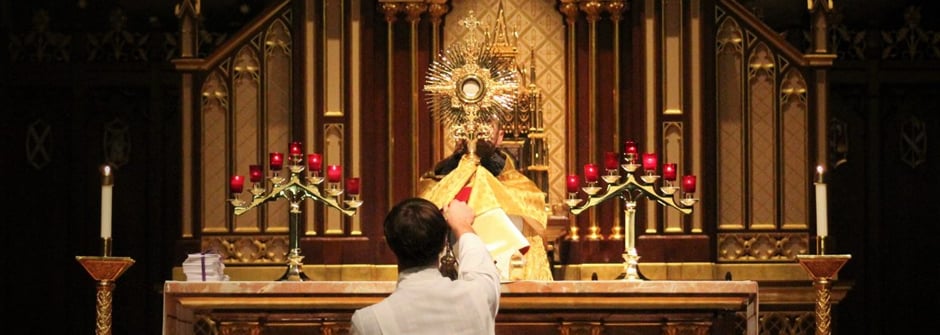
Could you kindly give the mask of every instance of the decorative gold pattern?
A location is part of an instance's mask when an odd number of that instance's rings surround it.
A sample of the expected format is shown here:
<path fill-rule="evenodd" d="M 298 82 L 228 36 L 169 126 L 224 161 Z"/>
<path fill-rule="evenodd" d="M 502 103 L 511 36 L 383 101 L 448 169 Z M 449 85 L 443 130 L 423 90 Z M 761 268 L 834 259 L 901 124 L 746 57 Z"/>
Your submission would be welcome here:
<path fill-rule="evenodd" d="M 288 237 L 283 235 L 271 236 L 240 236 L 219 236 L 203 237 L 201 244 L 201 248 L 203 251 L 219 253 L 226 264 L 283 264 L 287 261 L 286 257 L 289 251 L 289 244 Z"/>
<path fill-rule="evenodd" d="M 814 326 L 813 312 L 788 312 L 766 311 L 762 310 L 760 313 L 759 324 L 762 334 L 803 334 L 810 335 L 814 334 L 813 328 Z M 738 329 L 744 329 L 740 325 L 742 321 L 740 319 Z"/>
<path fill-rule="evenodd" d="M 693 323 L 689 324 L 675 323 L 670 323 L 662 326 L 662 335 L 706 335 L 710 333 L 711 323 Z"/>
<path fill-rule="evenodd" d="M 397 16 L 399 12 L 403 10 L 401 4 L 390 2 L 386 2 L 381 4 L 381 9 L 384 14 L 385 19 L 387 23 L 391 24 L 397 21 Z"/>
<path fill-rule="evenodd" d="M 756 234 L 752 233 L 731 233 L 717 234 L 718 262 L 756 262 L 779 261 L 793 261 L 798 255 L 807 253 L 810 249 L 808 235 L 804 233 L 773 233 L 769 232 Z"/>
<path fill-rule="evenodd" d="M 428 8 L 428 12 L 431 17 L 430 21 L 436 26 L 442 22 L 442 17 L 449 11 L 449 7 L 446 2 L 446 0 L 438 0 L 430 4 Z"/>

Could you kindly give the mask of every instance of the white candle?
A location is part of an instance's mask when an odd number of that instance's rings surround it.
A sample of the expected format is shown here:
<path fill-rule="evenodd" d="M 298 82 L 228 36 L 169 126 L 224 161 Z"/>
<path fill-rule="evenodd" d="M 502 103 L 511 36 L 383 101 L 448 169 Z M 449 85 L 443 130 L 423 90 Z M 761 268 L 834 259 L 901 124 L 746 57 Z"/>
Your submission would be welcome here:
<path fill-rule="evenodd" d="M 101 239 L 107 239 L 111 238 L 112 205 L 113 183 L 113 177 L 110 166 L 106 165 L 102 167 L 102 179 L 101 202 Z"/>
<path fill-rule="evenodd" d="M 817 179 L 815 183 L 816 211 L 817 237 L 825 237 L 828 233 L 827 220 L 828 216 L 827 211 L 827 190 L 826 185 L 823 181 L 823 166 L 817 166 Z"/>

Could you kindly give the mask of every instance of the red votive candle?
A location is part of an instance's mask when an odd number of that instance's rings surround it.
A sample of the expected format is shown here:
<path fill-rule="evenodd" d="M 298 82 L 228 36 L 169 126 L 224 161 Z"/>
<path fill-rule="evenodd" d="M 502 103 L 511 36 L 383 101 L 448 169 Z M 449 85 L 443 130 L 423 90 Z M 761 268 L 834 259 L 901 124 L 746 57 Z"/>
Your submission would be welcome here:
<path fill-rule="evenodd" d="M 231 193 L 236 194 L 240 193 L 243 191 L 244 181 L 244 177 L 240 175 L 236 175 L 231 177 L 230 184 L 230 189 Z"/>
<path fill-rule="evenodd" d="M 569 174 L 567 177 L 567 184 L 566 182 L 568 194 L 569 193 L 578 193 L 580 184 L 579 177 L 577 174 Z"/>
<path fill-rule="evenodd" d="M 655 171 L 657 166 L 657 154 L 653 153 L 644 153 L 643 156 L 643 163 L 642 163 L 644 170 L 653 171 Z"/>
<path fill-rule="evenodd" d="M 308 154 L 308 167 L 310 171 L 314 172 L 318 172 L 322 170 L 322 159 L 320 154 L 316 153 L 310 153 L 312 154 Z"/>
<path fill-rule="evenodd" d="M 256 183 L 261 181 L 263 177 L 263 174 L 261 165 L 250 165 L 249 168 L 249 177 L 251 182 Z"/>
<path fill-rule="evenodd" d="M 590 183 L 593 182 L 597 182 L 598 176 L 598 170 L 596 165 L 592 163 L 589 163 L 584 165 L 584 167 L 585 181 Z"/>
<path fill-rule="evenodd" d="M 342 170 L 340 165 L 329 165 L 327 169 L 327 178 L 328 182 L 339 182 L 342 178 Z"/>
<path fill-rule="evenodd" d="M 671 181 L 675 181 L 677 177 L 677 171 L 676 173 L 677 164 L 675 163 L 666 163 L 664 164 L 663 165 L 663 178 L 666 180 Z"/>
<path fill-rule="evenodd" d="M 360 192 L 360 178 L 356 177 L 350 177 L 352 178 L 347 178 L 345 182 L 346 186 L 346 192 L 350 195 L 358 195 Z"/>
<path fill-rule="evenodd" d="M 696 176 L 692 175 L 687 175 L 683 177 L 682 183 L 683 191 L 687 193 L 694 193 L 696 190 Z"/>
<path fill-rule="evenodd" d="M 619 160 L 617 156 L 617 153 L 609 151 L 605 153 L 605 166 L 606 170 L 617 170 L 619 167 Z"/>
<path fill-rule="evenodd" d="M 294 141 L 290 143 L 289 150 L 291 156 L 302 156 L 302 145 L 300 141 Z"/>
<path fill-rule="evenodd" d="M 283 166 L 283 162 L 284 158 L 283 153 L 277 152 L 273 152 L 269 154 L 270 158 L 270 169 L 273 171 L 277 171 L 281 170 Z"/>
<path fill-rule="evenodd" d="M 635 141 L 631 140 L 627 140 L 624 144 L 624 153 L 627 154 L 631 154 L 636 155 L 637 153 L 637 147 Z"/>

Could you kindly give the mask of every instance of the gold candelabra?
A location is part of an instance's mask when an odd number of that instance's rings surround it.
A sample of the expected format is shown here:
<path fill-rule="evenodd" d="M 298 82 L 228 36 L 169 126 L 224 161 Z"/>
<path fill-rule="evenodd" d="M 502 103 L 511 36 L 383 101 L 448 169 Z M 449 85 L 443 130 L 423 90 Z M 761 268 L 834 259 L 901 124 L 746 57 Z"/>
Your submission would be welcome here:
<path fill-rule="evenodd" d="M 269 167 L 272 174 L 267 178 L 270 183 L 270 189 L 262 185 L 263 172 L 260 165 L 249 166 L 250 179 L 252 183 L 250 200 L 241 200 L 238 196 L 242 191 L 245 179 L 241 176 L 233 176 L 230 185 L 232 197 L 229 201 L 233 207 L 234 215 L 241 215 L 267 202 L 286 198 L 290 203 L 289 250 L 287 257 L 287 269 L 279 280 L 303 281 L 310 279 L 302 270 L 302 256 L 300 248 L 301 202 L 310 199 L 336 209 L 348 216 L 356 214 L 363 201 L 359 199 L 360 181 L 358 177 L 346 179 L 346 190 L 341 187 L 342 169 L 341 165 L 328 165 L 326 179 L 322 175 L 322 160 L 320 154 L 312 153 L 307 155 L 307 166 L 304 165 L 300 142 L 291 142 L 288 163 L 289 177 L 280 176 L 284 160 L 283 153 L 276 152 L 270 153 Z M 344 200 L 344 194 L 350 197 Z M 325 179 L 326 185 L 322 186 Z"/>
<path fill-rule="evenodd" d="M 635 244 L 636 235 L 635 222 L 637 199 L 644 197 L 653 200 L 661 205 L 673 208 L 684 214 L 691 214 L 693 205 L 699 200 L 693 197 L 696 184 L 695 175 L 685 175 L 682 180 L 683 195 L 678 201 L 674 198 L 679 189 L 675 184 L 677 170 L 675 163 L 663 164 L 663 176 L 657 174 L 657 158 L 655 153 L 647 153 L 643 155 L 643 172 L 636 176 L 641 166 L 639 163 L 635 141 L 626 141 L 622 161 L 615 152 L 607 152 L 605 156 L 605 174 L 602 179 L 606 185 L 606 190 L 602 193 L 602 187 L 598 185 L 598 168 L 594 163 L 585 164 L 584 171 L 586 186 L 580 188 L 580 181 L 577 175 L 569 175 L 567 181 L 568 198 L 565 202 L 569 207 L 570 213 L 577 215 L 590 208 L 614 198 L 623 199 L 624 203 L 624 260 L 625 272 L 622 277 L 626 280 L 642 280 L 637 269 L 639 256 Z M 577 196 L 581 190 L 588 196 L 586 202 Z M 614 227 L 614 238 L 619 238 L 619 227 Z M 656 183 L 661 177 L 664 181 L 661 187 L 656 188 Z M 621 170 L 627 173 L 621 174 Z"/>

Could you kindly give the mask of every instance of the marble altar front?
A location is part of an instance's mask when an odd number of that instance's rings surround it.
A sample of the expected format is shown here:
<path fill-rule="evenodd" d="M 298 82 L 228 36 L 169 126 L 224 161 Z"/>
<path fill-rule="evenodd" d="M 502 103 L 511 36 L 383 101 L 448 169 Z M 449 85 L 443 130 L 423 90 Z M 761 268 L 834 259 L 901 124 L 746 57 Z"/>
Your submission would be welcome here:
<path fill-rule="evenodd" d="M 520 281 L 503 284 L 497 324 L 497 334 L 523 333 L 532 334 L 736 334 L 758 335 L 758 283 L 753 281 Z M 349 318 L 354 310 L 379 301 L 395 288 L 394 281 L 255 281 L 201 282 L 169 281 L 164 284 L 164 335 L 245 334 L 348 334 Z"/>

